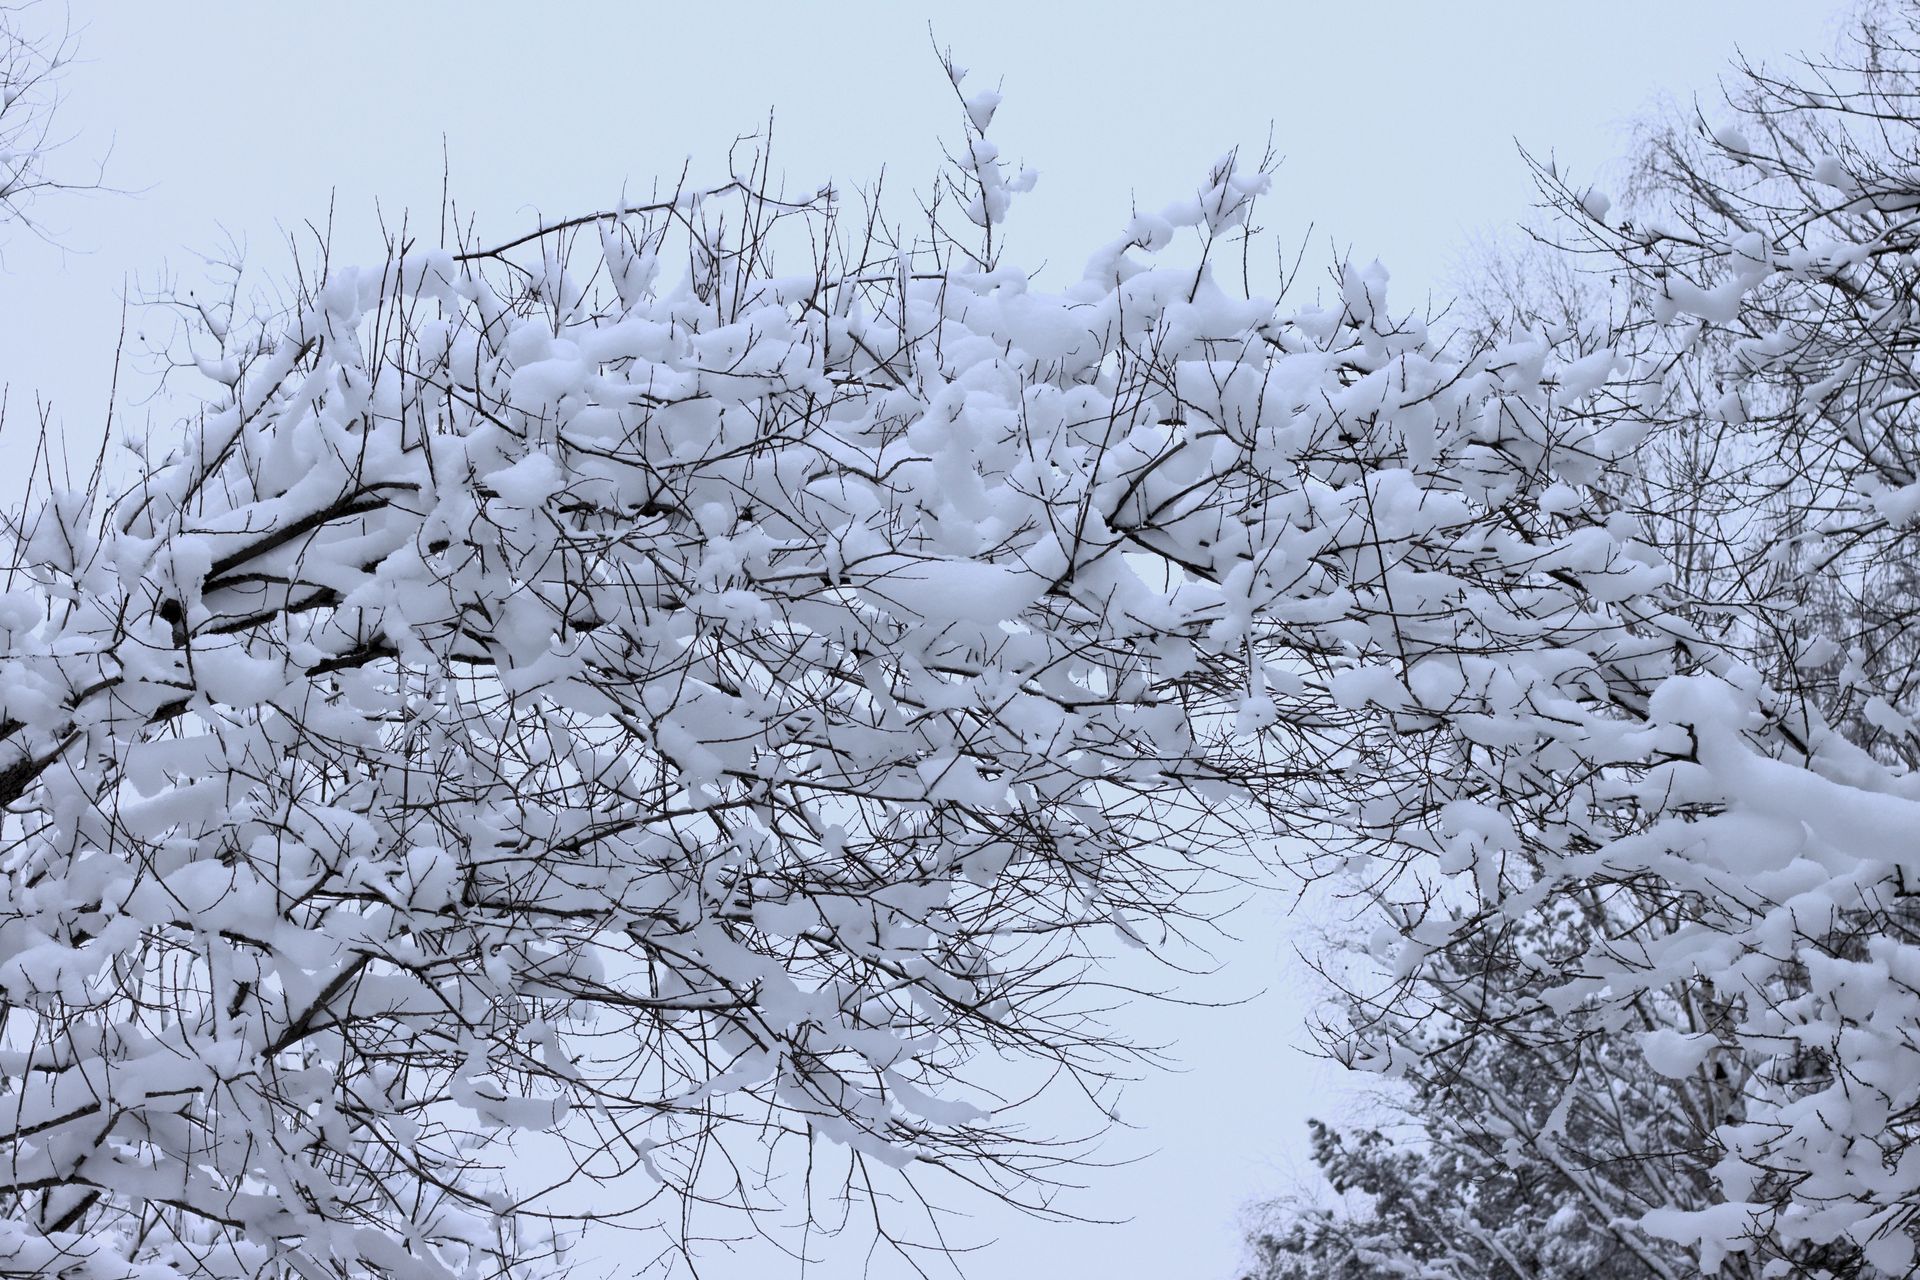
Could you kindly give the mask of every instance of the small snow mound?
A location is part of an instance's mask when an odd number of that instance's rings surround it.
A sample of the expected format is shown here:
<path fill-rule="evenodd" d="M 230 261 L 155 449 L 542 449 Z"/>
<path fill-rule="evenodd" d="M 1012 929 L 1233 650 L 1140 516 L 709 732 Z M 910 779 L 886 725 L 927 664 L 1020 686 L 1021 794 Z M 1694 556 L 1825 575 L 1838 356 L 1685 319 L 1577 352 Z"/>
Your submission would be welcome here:
<path fill-rule="evenodd" d="M 1718 1044 L 1717 1039 L 1708 1033 L 1686 1034 L 1667 1027 L 1640 1035 L 1639 1040 L 1646 1060 L 1653 1071 L 1670 1078 L 1683 1078 L 1694 1072 Z"/>
<path fill-rule="evenodd" d="M 920 560 L 896 554 L 872 559 L 860 568 L 873 574 L 865 590 L 897 617 L 902 610 L 933 623 L 964 621 L 987 624 L 1003 622 L 1017 617 L 1038 599 L 1047 584 L 1042 576 L 1025 569 L 983 561 L 959 559 Z"/>
<path fill-rule="evenodd" d="M 542 453 L 528 455 L 512 465 L 483 477 L 485 482 L 498 496 L 511 506 L 529 508 L 543 505 L 549 497 L 563 487 L 563 479 L 551 456 Z"/>

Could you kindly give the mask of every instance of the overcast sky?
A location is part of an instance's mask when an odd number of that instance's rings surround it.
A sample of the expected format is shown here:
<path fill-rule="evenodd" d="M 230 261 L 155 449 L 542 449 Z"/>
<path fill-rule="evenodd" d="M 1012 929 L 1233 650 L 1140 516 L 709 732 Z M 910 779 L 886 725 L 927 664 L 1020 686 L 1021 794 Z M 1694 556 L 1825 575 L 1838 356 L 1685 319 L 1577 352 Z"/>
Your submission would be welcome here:
<path fill-rule="evenodd" d="M 1736 46 L 1758 60 L 1829 45 L 1830 7 L 1821 0 L 1612 0 L 1608 3 L 1259 3 L 1234 6 L 981 0 L 931 10 L 902 4 L 597 3 L 75 3 L 79 50 L 60 120 L 72 176 L 105 156 L 105 182 L 123 191 L 43 204 L 55 246 L 13 232 L 0 241 L 0 372 L 16 413 L 40 395 L 80 453 L 91 455 L 105 414 L 120 300 L 127 286 L 203 282 L 203 257 L 244 245 L 251 269 L 270 279 L 287 263 L 287 233 L 334 210 L 335 260 L 370 257 L 379 245 L 375 207 L 437 225 L 444 149 L 454 197 L 485 232 L 515 234 L 543 218 L 599 209 L 692 165 L 693 178 L 724 177 L 727 143 L 776 115 L 776 164 L 796 190 L 871 179 L 884 165 L 896 187 L 924 184 L 956 130 L 956 105 L 931 52 L 934 38 L 1007 98 L 994 124 L 1002 151 L 1039 169 L 1040 182 L 1012 222 L 1013 258 L 1073 270 L 1139 206 L 1153 209 L 1186 194 L 1220 152 L 1272 139 L 1285 160 L 1262 222 L 1291 244 L 1314 226 L 1316 261 L 1331 247 L 1387 263 L 1403 305 L 1443 292 L 1465 239 L 1525 217 L 1532 192 L 1515 141 L 1582 175 L 1600 172 L 1625 148 L 1625 125 L 1660 95 L 1708 94 Z M 1220 976 L 1190 985 L 1195 1000 L 1254 999 L 1231 1009 L 1140 1009 L 1128 1025 L 1141 1039 L 1170 1041 L 1189 1070 L 1136 1088 L 1108 1155 L 1137 1162 L 1087 1174 L 1082 1213 L 1132 1221 L 1116 1226 L 1039 1225 L 989 1213 L 975 1221 L 976 1238 L 1001 1237 L 966 1264 L 974 1277 L 1227 1280 L 1238 1254 L 1237 1207 L 1306 1173 L 1304 1117 L 1341 1111 L 1335 1073 L 1300 1053 L 1313 986 L 1294 963 L 1282 903 L 1250 910 Z M 749 1251 L 702 1267 L 719 1280 L 799 1274 L 795 1265 Z M 140 423 L 154 405 L 150 369 L 123 373 L 120 421 Z M 43 0 L 34 22 L 58 22 L 57 0 Z"/>

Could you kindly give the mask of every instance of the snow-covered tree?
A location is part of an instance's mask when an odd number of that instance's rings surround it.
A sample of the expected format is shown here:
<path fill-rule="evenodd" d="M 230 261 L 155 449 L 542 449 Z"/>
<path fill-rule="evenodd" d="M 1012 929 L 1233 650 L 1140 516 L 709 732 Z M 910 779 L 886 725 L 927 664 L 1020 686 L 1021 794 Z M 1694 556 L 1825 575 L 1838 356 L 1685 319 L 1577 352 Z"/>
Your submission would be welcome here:
<path fill-rule="evenodd" d="M 1638 1280 L 1660 1274 L 1622 1243 L 1627 1224 L 1612 1227 L 1591 1217 L 1552 1167 L 1528 1158 L 1523 1148 L 1487 1153 L 1475 1142 L 1460 1146 L 1422 1131 L 1393 1132 L 1377 1128 L 1339 1129 L 1311 1120 L 1312 1157 L 1319 1176 L 1346 1202 L 1335 1207 L 1295 1198 L 1263 1206 L 1259 1223 L 1249 1234 L 1246 1280 L 1479 1280 L 1484 1277 L 1524 1277 L 1545 1280 Z"/>
<path fill-rule="evenodd" d="M 1047 1174 L 1073 1153 L 1023 1129 L 1018 1099 L 1042 1075 L 1098 1091 L 1118 1053 L 1096 957 L 1188 921 L 1205 870 L 1252 834 L 1325 831 L 1351 780 L 1460 724 L 1445 698 L 1485 697 L 1484 670 L 1599 645 L 1616 671 L 1654 673 L 1666 642 L 1639 633 L 1662 574 L 1626 531 L 1564 514 L 1640 437 L 1592 411 L 1611 366 L 1559 366 L 1538 338 L 1460 356 L 1387 310 L 1382 270 L 1346 270 L 1323 305 L 1232 295 L 1210 269 L 1268 179 L 1229 158 L 1189 201 L 1135 219 L 1059 294 L 1000 261 L 1008 203 L 1024 186 L 986 137 L 998 97 L 969 95 L 959 167 L 916 238 L 829 192 L 782 200 L 761 175 L 551 224 L 504 245 L 428 249 L 401 237 L 384 264 L 326 267 L 278 323 L 255 329 L 210 312 L 198 365 L 220 390 L 174 448 L 143 452 L 130 485 L 52 495 L 23 521 L 0 605 L 0 799 L 6 806 L 0 1033 L 0 1267 L 92 1277 L 529 1275 L 559 1267 L 564 1228 L 586 1216 L 698 1235 L 709 1210 L 761 1227 L 782 1203 L 820 1230 L 861 1214 L 903 1249 L 915 1244 L 889 1205 L 956 1179 L 1045 1211 Z M 1408 663 L 1434 708 L 1377 715 Z M 1419 759 L 1425 777 L 1473 777 L 1446 749 Z M 1502 706 L 1500 733 L 1531 732 L 1538 712 Z"/>
<path fill-rule="evenodd" d="M 1573 485 L 1538 490 L 1540 516 L 1581 531 L 1591 555 L 1637 557 L 1653 574 L 1632 592 L 1560 598 L 1561 607 L 1591 609 L 1592 636 L 1550 645 L 1527 633 L 1537 598 L 1465 626 L 1459 655 L 1389 654 L 1380 693 L 1381 762 L 1348 773 L 1355 862 L 1320 869 L 1358 876 L 1392 923 L 1373 943 L 1378 985 L 1355 997 L 1335 1039 L 1358 1063 L 1482 1108 L 1467 1127 L 1496 1137 L 1507 1123 L 1491 1089 L 1450 1063 L 1526 1059 L 1590 1032 L 1568 1068 L 1638 1050 L 1613 1079 L 1668 1078 L 1605 1173 L 1608 1192 L 1632 1191 L 1634 1231 L 1680 1247 L 1691 1269 L 1755 1276 L 1905 1274 L 1912 1265 L 1920 1185 L 1913 1118 L 1920 1106 L 1920 940 L 1915 913 L 1914 637 L 1914 385 L 1920 57 L 1913 5 L 1872 10 L 1841 54 L 1785 75 L 1743 67 L 1721 115 L 1650 134 L 1622 206 L 1542 166 L 1561 211 L 1560 248 L 1594 276 L 1594 301 L 1537 330 L 1548 349 L 1606 370 L 1592 425 L 1639 441 Z M 1462 956 L 1497 953 L 1500 938 L 1583 916 L 1592 927 L 1548 935 L 1516 962 L 1462 970 Z M 1551 1076 L 1565 1106 L 1621 1105 L 1621 1091 L 1563 1070 Z M 1673 1180 L 1661 1116 L 1690 1116 L 1685 1178 Z M 1552 596 L 1558 566 L 1543 560 L 1536 582 Z M 1713 1179 L 1705 1203 L 1688 1184 L 1701 1169 Z M 1464 980 L 1472 1001 L 1434 995 Z"/>

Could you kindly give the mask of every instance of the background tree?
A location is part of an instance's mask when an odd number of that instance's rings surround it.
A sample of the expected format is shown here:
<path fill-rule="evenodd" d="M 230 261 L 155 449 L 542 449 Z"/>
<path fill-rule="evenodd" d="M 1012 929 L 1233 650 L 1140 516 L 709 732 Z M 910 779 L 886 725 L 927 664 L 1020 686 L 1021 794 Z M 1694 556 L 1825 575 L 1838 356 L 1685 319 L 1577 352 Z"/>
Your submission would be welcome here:
<path fill-rule="evenodd" d="M 50 166 L 65 140 L 55 129 L 61 74 L 74 57 L 77 44 L 69 31 L 46 37 L 30 35 L 24 16 L 31 5 L 0 4 L 0 223 L 44 234 L 44 225 L 36 219 L 32 208 L 39 198 L 53 191 L 69 191 L 91 186 L 62 178 Z"/>
<path fill-rule="evenodd" d="M 1474 934 L 1430 957 L 1384 1002 L 1373 997 L 1381 972 L 1361 946 L 1322 961 L 1344 997 L 1323 1033 L 1336 1046 L 1363 1022 L 1370 1046 L 1385 1046 L 1393 1061 L 1374 1065 L 1394 1077 L 1373 1099 L 1371 1124 L 1313 1125 L 1313 1159 L 1319 1175 L 1342 1202 L 1332 1206 L 1303 1194 L 1259 1206 L 1249 1232 L 1252 1280 L 1314 1276 L 1455 1278 L 1679 1277 L 1698 1272 L 1697 1258 L 1638 1226 L 1649 1210 L 1705 1209 L 1721 1200 L 1712 1172 L 1717 1126 L 1739 1118 L 1744 1099 L 1723 1070 L 1687 1071 L 1672 1079 L 1642 1049 L 1645 1036 L 1662 1046 L 1726 1026 L 1726 1009 L 1703 989 L 1648 993 L 1626 1011 L 1595 1005 L 1558 1012 L 1549 1007 L 1554 957 L 1576 954 L 1632 932 L 1640 922 L 1588 904 L 1588 912 L 1516 921 L 1503 930 Z M 1722 1275 L 1759 1275 L 1743 1256 L 1725 1262 Z"/>

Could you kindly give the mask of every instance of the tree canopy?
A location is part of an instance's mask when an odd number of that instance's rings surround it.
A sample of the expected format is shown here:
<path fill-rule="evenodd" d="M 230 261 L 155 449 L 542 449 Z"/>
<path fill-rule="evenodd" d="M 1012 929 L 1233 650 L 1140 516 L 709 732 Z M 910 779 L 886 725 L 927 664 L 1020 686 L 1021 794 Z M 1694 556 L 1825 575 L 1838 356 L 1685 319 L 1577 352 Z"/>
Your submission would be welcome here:
<path fill-rule="evenodd" d="M 1294 804 L 1352 757 L 1383 671 L 1361 656 L 1458 636 L 1441 599 L 1457 588 L 1503 613 L 1514 561 L 1555 560 L 1565 602 L 1596 580 L 1618 595 L 1648 570 L 1510 513 L 1559 466 L 1589 473 L 1614 439 L 1559 415 L 1598 390 L 1590 370 L 1550 374 L 1538 345 L 1458 357 L 1385 309 L 1382 273 L 1348 270 L 1331 305 L 1288 308 L 1228 290 L 1218 266 L 1267 177 L 1228 157 L 1188 202 L 1134 221 L 1059 295 L 998 261 L 996 231 L 1021 186 L 985 138 L 997 97 L 969 95 L 959 168 L 914 239 L 829 192 L 788 201 L 749 171 L 727 186 L 561 222 L 501 247 L 395 245 L 386 264 L 328 267 L 277 325 L 253 330 L 210 314 L 199 365 L 225 391 L 126 487 L 52 494 L 22 523 L 5 601 L 0 776 L 11 853 L 0 971 L 7 1002 L 5 1253 L 84 1274 L 484 1275 L 536 1264 L 574 1214 L 758 1212 L 753 1152 L 794 1141 L 808 1172 L 878 1211 L 883 1179 L 950 1175 L 1027 1202 L 1061 1151 L 1022 1135 L 993 1063 L 1013 1060 L 1096 1080 L 1123 1047 L 1103 1026 L 1094 950 L 1191 913 L 1194 878 L 1249 834 L 1319 820 Z M 515 1176 L 505 1143 L 541 1131 L 565 1160 L 557 1188 L 638 1187 L 631 1202 L 580 1210 Z M 1586 634 L 1591 613 L 1531 595 L 1535 615 Z"/>
<path fill-rule="evenodd" d="M 175 438 L 140 442 L 130 479 L 44 493 L 9 526 L 0 611 L 0 1078 L 0 1267 L 98 1280 L 177 1276 L 426 1277 L 558 1274 L 580 1222 L 635 1225 L 683 1248 L 714 1214 L 761 1230 L 776 1203 L 831 1231 L 857 1211 L 903 1254 L 939 1248 L 943 1181 L 1053 1213 L 1048 1181 L 1079 1149 L 1024 1127 L 1021 1101 L 1049 1077 L 1094 1094 L 1129 1052 L 1101 955 L 1198 920 L 1210 879 L 1262 849 L 1355 892 L 1379 927 L 1351 968 L 1332 1043 L 1415 1099 L 1428 1148 L 1322 1131 L 1322 1163 L 1375 1202 L 1371 1220 L 1311 1215 L 1268 1239 L 1276 1276 L 1330 1262 L 1349 1276 L 1898 1274 L 1912 1264 L 1920 977 L 1908 851 L 1920 813 L 1909 636 L 1916 183 L 1909 158 L 1916 43 L 1890 18 L 1863 27 L 1862 58 L 1797 83 L 1755 71 L 1732 105 L 1746 125 L 1658 136 L 1622 209 L 1542 168 L 1564 216 L 1560 245 L 1609 281 L 1559 309 L 1446 332 L 1390 308 L 1383 268 L 1341 264 L 1321 298 L 1258 296 L 1247 269 L 1269 165 L 1224 157 L 1187 201 L 1133 219 L 1058 290 L 1006 261 L 1004 221 L 1027 185 L 989 139 L 999 95 L 957 89 L 964 137 L 910 232 L 876 199 L 778 189 L 757 161 L 725 183 L 558 221 L 499 245 L 394 238 L 382 263 L 315 263 L 285 313 L 256 325 L 204 308 L 194 357 L 215 392 Z"/>

